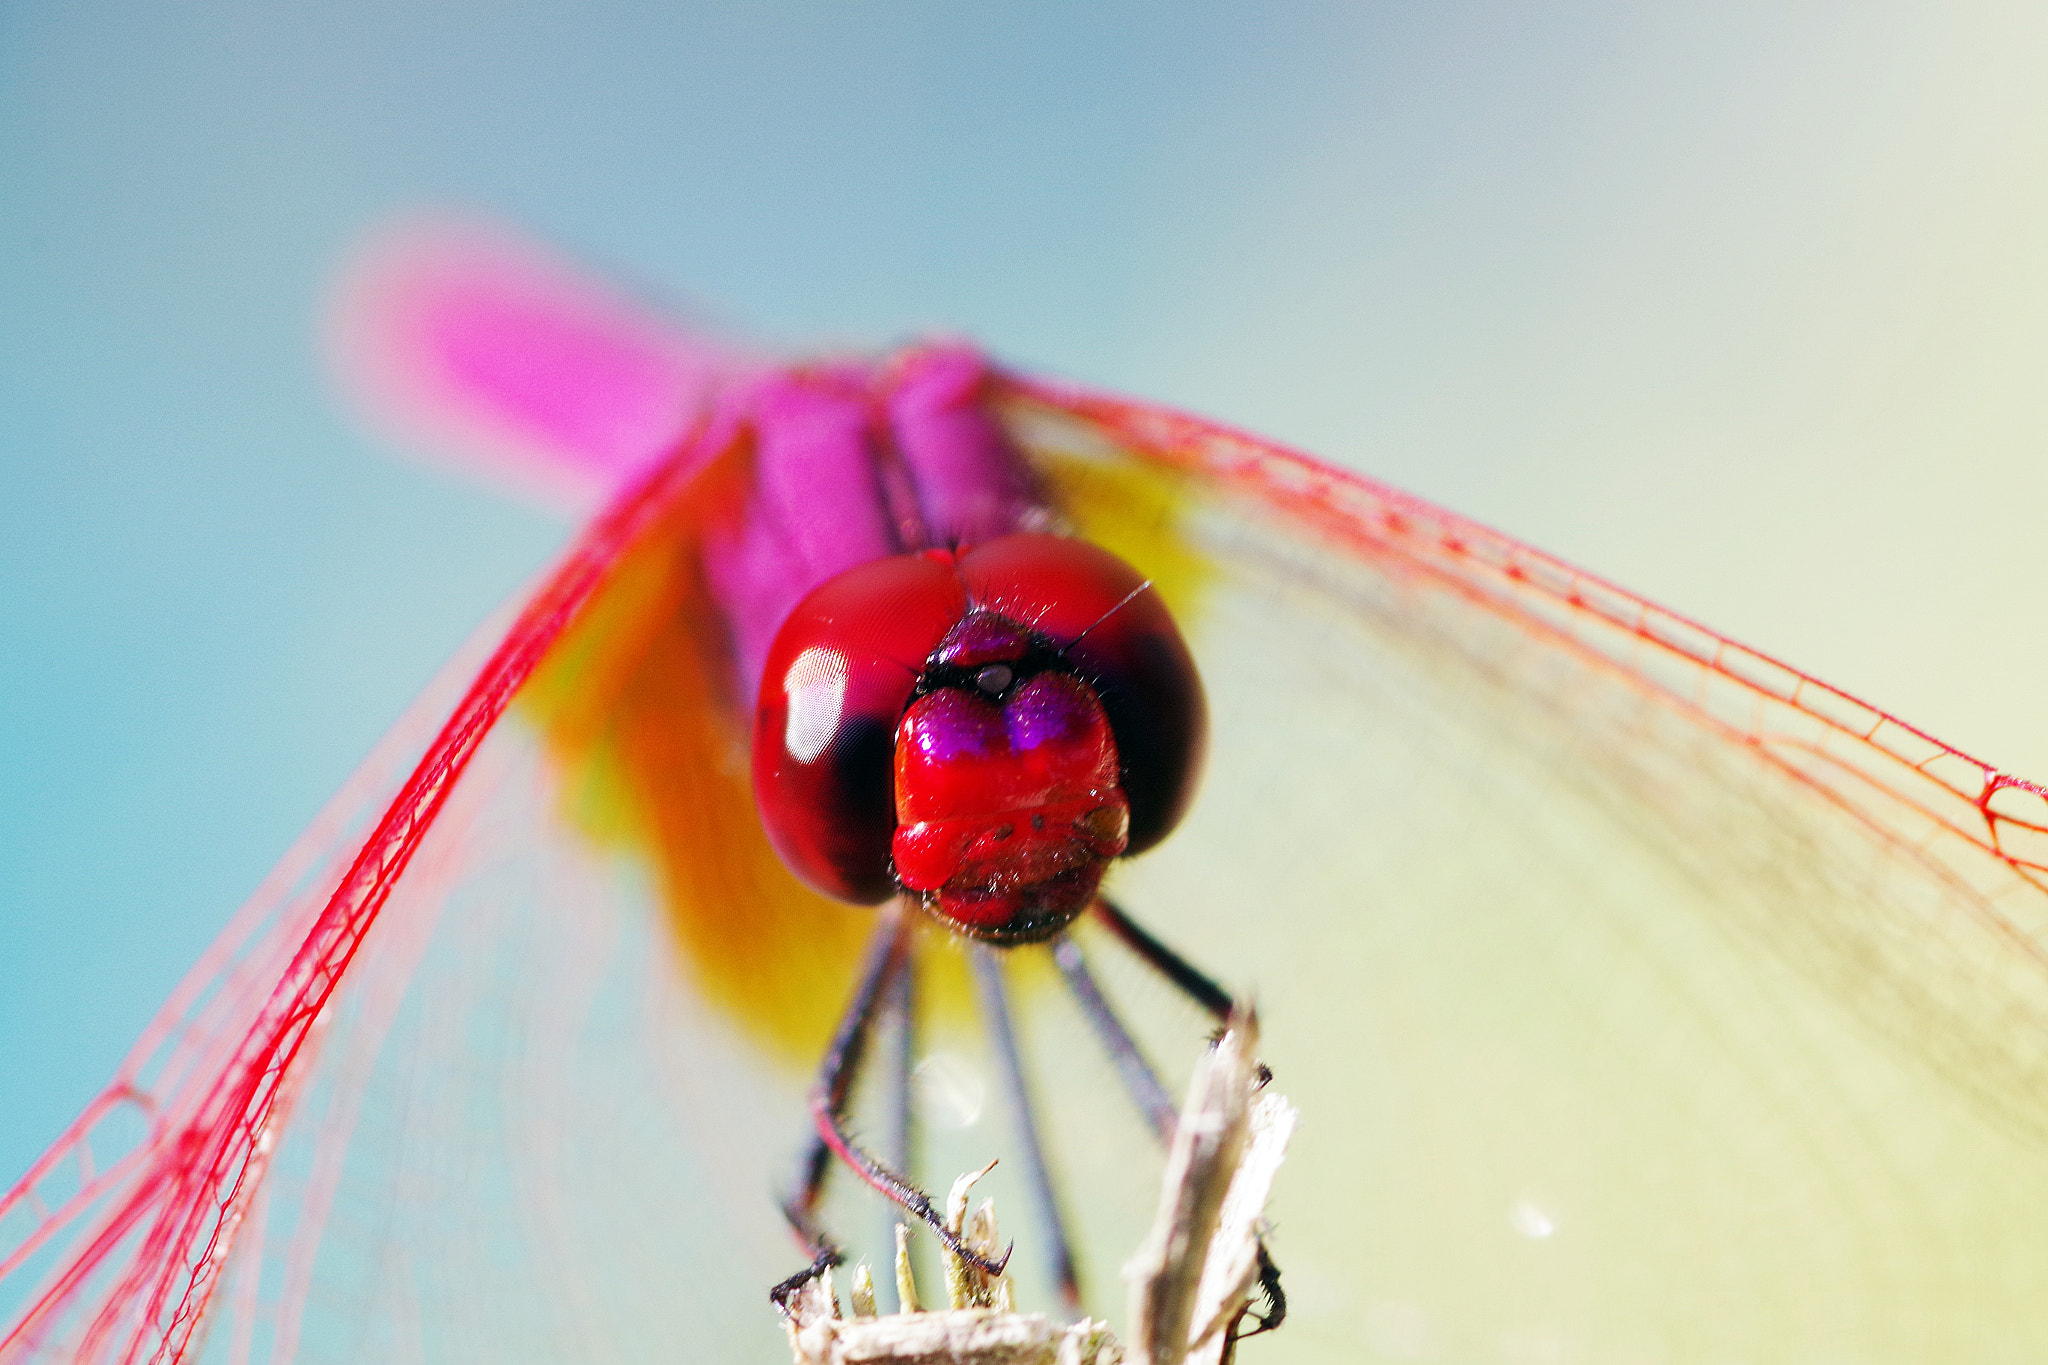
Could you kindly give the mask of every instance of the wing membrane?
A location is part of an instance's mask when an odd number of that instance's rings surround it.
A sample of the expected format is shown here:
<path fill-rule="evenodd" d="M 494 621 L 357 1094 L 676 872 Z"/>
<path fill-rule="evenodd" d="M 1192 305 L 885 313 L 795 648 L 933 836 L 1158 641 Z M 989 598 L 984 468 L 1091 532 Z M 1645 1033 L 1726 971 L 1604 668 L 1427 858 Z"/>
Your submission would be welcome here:
<path fill-rule="evenodd" d="M 1072 525 L 1152 574 L 1188 626 L 1216 717 L 1210 776 L 1186 830 L 1114 875 L 1112 889 L 1146 923 L 1261 1003 L 1271 1062 L 1306 1119 L 1277 1195 L 1275 1244 L 1295 1308 L 1286 1330 L 1247 1349 L 1266 1359 L 1639 1361 L 1991 1359 L 2048 1347 L 2048 1302 L 2036 1279 L 2048 1199 L 2048 992 L 2043 795 L 1844 695 L 1480 526 L 1231 431 L 1154 409 L 1011 378 L 991 395 Z M 687 445 L 600 518 L 506 629 L 429 693 L 195 972 L 105 1095 L 0 1206 L 0 1360 L 764 1359 L 781 1350 L 760 1291 L 794 1265 L 771 1201 L 796 1152 L 807 1050 L 843 997 L 859 916 L 807 899 L 769 862 L 746 803 L 718 632 L 691 550 L 717 500 L 714 452 Z M 1118 1263 L 1141 1234 L 1159 1159 L 1034 949 L 1016 952 L 1021 1023 L 1094 1308 L 1119 1307 Z M 985 1045 L 959 1018 L 956 950 L 934 935 L 922 1039 L 923 1174 L 938 1182 L 1012 1147 L 990 1102 Z M 1205 1026 L 1109 942 L 1083 942 L 1150 1055 L 1180 1075 Z M 856 1240 L 878 1211 L 849 1194 L 830 1213 Z"/>
<path fill-rule="evenodd" d="M 1237 434 L 1141 407 L 1021 385 L 1013 419 L 1081 501 L 1098 471 L 1147 467 L 1169 488 L 1176 532 L 1213 567 L 1192 637 L 1215 705 L 1216 741 L 1204 799 L 1170 851 L 1131 866 L 1118 890 L 1145 920 L 1260 991 L 1269 1059 L 1306 1118 L 1277 1199 L 1275 1253 L 1291 1271 L 1297 1317 L 1261 1354 L 1397 1359 L 1746 1360 L 1982 1358 L 2048 1337 L 2036 1281 L 2048 1195 L 2048 980 L 2041 958 L 2040 794 L 1818 683 L 1483 528 Z"/>

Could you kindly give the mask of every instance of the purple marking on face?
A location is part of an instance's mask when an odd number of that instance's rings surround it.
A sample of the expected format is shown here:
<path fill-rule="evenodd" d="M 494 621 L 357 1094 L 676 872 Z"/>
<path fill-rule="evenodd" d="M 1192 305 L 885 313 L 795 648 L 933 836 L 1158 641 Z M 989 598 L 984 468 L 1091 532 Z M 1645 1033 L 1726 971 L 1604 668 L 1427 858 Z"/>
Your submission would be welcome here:
<path fill-rule="evenodd" d="M 1003 716 L 1011 747 L 1020 753 L 1069 740 L 1086 733 L 1092 724 L 1093 699 L 1083 683 L 1063 674 L 1040 674 L 1018 687 L 1004 707 Z"/>
<path fill-rule="evenodd" d="M 950 346 L 925 349 L 904 359 L 887 405 L 893 440 L 909 472 L 933 544 L 972 543 L 1018 530 L 1041 502 L 1029 472 L 999 424 L 981 403 L 987 364 L 970 347 Z"/>
<path fill-rule="evenodd" d="M 995 704 L 959 689 L 945 688 L 931 694 L 920 702 L 911 738 L 919 754 L 938 764 L 961 758 L 983 758 L 1006 749 L 1005 716 Z"/>

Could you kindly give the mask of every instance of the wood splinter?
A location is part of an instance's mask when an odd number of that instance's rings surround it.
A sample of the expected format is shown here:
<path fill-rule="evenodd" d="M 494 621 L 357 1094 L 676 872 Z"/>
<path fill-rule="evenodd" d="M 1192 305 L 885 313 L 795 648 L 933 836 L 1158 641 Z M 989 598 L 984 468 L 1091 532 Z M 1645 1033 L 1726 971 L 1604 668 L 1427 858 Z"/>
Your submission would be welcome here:
<path fill-rule="evenodd" d="M 1013 1311 L 1009 1277 L 989 1274 L 951 1254 L 944 1255 L 949 1308 L 921 1312 L 907 1253 L 909 1229 L 898 1224 L 894 1273 L 905 1312 L 875 1316 L 872 1274 L 864 1264 L 854 1271 L 853 1315 L 842 1317 L 829 1270 L 798 1292 L 786 1324 L 796 1365 L 1215 1365 L 1230 1365 L 1236 1328 L 1260 1290 L 1264 1204 L 1297 1118 L 1284 1098 L 1262 1090 L 1254 1015 L 1242 1009 L 1198 1065 L 1170 1147 L 1155 1227 L 1123 1273 L 1132 1286 L 1130 1345 L 1121 1345 L 1101 1320 L 1056 1325 L 1044 1314 Z M 947 1224 L 974 1251 L 995 1253 L 1001 1245 L 991 1199 L 968 1215 L 969 1192 L 986 1168 L 956 1180 L 947 1202 Z"/>

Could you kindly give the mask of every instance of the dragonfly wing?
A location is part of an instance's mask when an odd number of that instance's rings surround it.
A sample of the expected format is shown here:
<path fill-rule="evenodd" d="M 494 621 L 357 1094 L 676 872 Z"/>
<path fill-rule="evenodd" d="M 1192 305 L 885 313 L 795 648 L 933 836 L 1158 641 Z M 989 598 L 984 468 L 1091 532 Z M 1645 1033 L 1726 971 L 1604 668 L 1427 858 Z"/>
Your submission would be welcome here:
<path fill-rule="evenodd" d="M 1250 439 L 1150 409 L 1017 382 L 993 384 L 998 411 L 1070 524 L 1151 575 L 1190 631 L 1215 718 L 1208 782 L 1184 830 L 1111 881 L 1136 916 L 1262 1004 L 1270 1060 L 1305 1118 L 1273 1209 L 1291 1322 L 1254 1348 L 1271 1359 L 1662 1361 L 2032 1358 L 2048 1341 L 2034 1270 L 2048 1210 L 2048 978 L 2040 956 L 2042 797 L 1811 680 L 1468 522 Z M 793 1266 L 772 1202 L 798 1148 L 805 1069 L 843 996 L 864 920 L 801 891 L 773 861 L 749 805 L 728 634 L 696 548 L 734 504 L 709 437 L 662 464 L 728 364 L 520 248 L 487 260 L 472 243 L 444 255 L 464 270 L 367 272 L 355 335 L 413 361 L 380 398 L 414 434 L 476 442 L 558 491 L 628 487 L 512 621 L 407 721 L 179 994 L 107 1094 L 0 1207 L 0 1360 L 772 1359 L 781 1348 L 761 1290 Z M 1117 1264 L 1141 1236 L 1160 1158 L 1036 949 L 1010 955 L 1033 1076 L 1097 1312 L 1121 1303 Z M 928 940 L 922 1171 L 938 1183 L 1005 1152 L 984 1044 L 958 1020 L 958 953 Z M 1151 1056 L 1182 1075 L 1205 1026 L 1110 943 L 1084 941 Z M 889 419 L 904 431 L 950 430 L 973 375 Z M 968 522 L 1019 497 L 970 477 L 943 496 Z"/>
<path fill-rule="evenodd" d="M 1993 1359 L 2048 1351 L 2048 1302 L 2039 1280 L 2048 1214 L 2048 982 L 2041 795 L 1804 676 L 1496 534 L 1386 489 L 1203 422 L 1056 388 L 1018 384 L 1008 413 L 1080 529 L 1141 563 L 1164 563 L 1211 696 L 1214 744 L 1204 790 L 1185 829 L 1110 886 L 1132 913 L 1259 1000 L 1269 1061 L 1304 1117 L 1272 1211 L 1292 1308 L 1285 1330 L 1253 1347 L 1263 1359 L 1655 1361 Z M 1087 1094 L 1054 1102 L 1056 1148 L 1084 1168 L 1097 1154 Z M 1089 1046 L 1072 1020 L 1046 1008 L 1038 1028 L 1063 1058 Z M 1119 963 L 1111 986 L 1137 1005 L 1159 989 Z"/>
<path fill-rule="evenodd" d="M 721 384 L 754 367 L 732 347 L 696 336 L 501 227 L 443 217 L 409 222 L 382 232 L 358 252 L 331 292 L 327 336 L 332 365 L 356 405 L 405 445 L 548 506 L 587 511 L 676 447 Z"/>
<path fill-rule="evenodd" d="M 0 1360 L 173 1359 L 191 1332 L 189 1308 L 206 1304 L 247 1202 L 238 1193 L 261 1185 L 259 1149 L 268 1150 L 284 1130 L 298 1078 L 317 1052 L 332 973 L 306 971 L 308 946 L 337 943 L 339 893 L 366 847 L 378 844 L 390 813 L 419 806 L 410 782 L 509 626 L 509 612 L 477 632 L 331 801 L 174 992 L 100 1096 L 0 1201 Z"/>
<path fill-rule="evenodd" d="M 563 667 L 606 696 L 661 668 L 686 695 L 717 691 L 700 660 L 646 625 L 649 604 L 691 612 L 686 593 L 646 567 L 675 559 L 704 499 L 701 463 L 682 457 L 642 480 L 597 521 L 483 652 L 421 704 L 169 1007 L 103 1100 L 0 1205 L 0 1360 L 699 1359 L 759 1356 L 778 1343 L 764 1288 L 798 1258 L 772 1207 L 795 1153 L 805 1075 L 848 974 L 858 912 L 828 905 L 824 928 L 789 909 L 789 880 L 756 886 L 748 859 L 691 818 L 738 815 L 773 866 L 738 779 L 705 762 L 701 736 L 655 733 L 683 763 L 652 838 L 695 836 L 694 881 L 676 882 L 663 851 L 624 853 L 612 833 L 646 816 L 604 772 L 614 735 L 561 700 Z M 709 888 L 753 916 L 738 924 L 680 908 Z M 744 976 L 788 928 L 778 972 Z M 623 685 L 588 666 L 593 651 L 615 660 Z"/>

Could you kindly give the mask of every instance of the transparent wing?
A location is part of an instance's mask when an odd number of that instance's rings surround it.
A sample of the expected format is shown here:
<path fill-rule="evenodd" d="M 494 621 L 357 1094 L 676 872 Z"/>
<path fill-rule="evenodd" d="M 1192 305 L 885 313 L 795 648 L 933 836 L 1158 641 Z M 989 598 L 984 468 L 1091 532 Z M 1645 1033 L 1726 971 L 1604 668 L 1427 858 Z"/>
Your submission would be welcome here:
<path fill-rule="evenodd" d="M 1146 568 L 1187 622 L 1215 710 L 1210 776 L 1188 827 L 1112 882 L 1136 915 L 1262 1005 L 1271 1061 L 1305 1121 L 1279 1187 L 1274 1244 L 1295 1308 L 1286 1330 L 1244 1348 L 1267 1358 L 1544 1361 L 2032 1358 L 2048 1339 L 2034 1268 L 2047 1206 L 2040 790 L 2008 780 L 1829 689 L 1476 526 L 1246 438 L 1148 409 L 1015 382 L 999 399 L 1074 526 Z M 707 487 L 687 456 L 651 475 L 596 523 L 506 630 L 424 701 L 199 970 L 104 1098 L 0 1206 L 0 1360 L 773 1359 L 782 1350 L 762 1289 L 795 1266 L 773 1199 L 794 1166 L 807 1062 L 844 993 L 859 920 L 798 896 L 761 859 L 729 716 L 704 665 L 701 590 L 672 576 Z M 1012 955 L 1035 1084 L 1096 1310 L 1120 1308 L 1116 1270 L 1142 1229 L 1159 1162 L 1082 1023 L 1026 949 Z M 933 1183 L 1013 1149 L 944 941 L 928 941 L 920 1171 Z M 1181 1075 L 1204 1025 L 1110 944 L 1086 947 L 1154 1059 Z M 857 1246 L 881 1244 L 881 1209 L 849 1193 L 828 1214 Z M 1035 1258 L 1011 1164 L 992 1177 L 1028 1273 Z M 622 754 L 664 754 L 676 785 L 638 790 Z"/>
<path fill-rule="evenodd" d="M 1214 746 L 1203 794 L 1186 828 L 1114 883 L 1131 911 L 1259 998 L 1269 1060 L 1304 1119 L 1273 1210 L 1293 1310 L 1285 1330 L 1244 1349 L 1263 1359 L 1586 1361 L 1908 1361 L 2036 1358 L 2048 1349 L 2048 986 L 2042 795 L 1809 678 L 1509 540 L 1383 488 L 1201 422 L 1059 389 L 1018 384 L 1011 419 L 1060 482 L 1085 531 L 1118 549 L 1199 568 L 1178 587 L 1214 709 Z"/>
<path fill-rule="evenodd" d="M 6 1313 L 0 1360 L 638 1359 L 690 1339 L 712 1344 L 681 1358 L 729 1359 L 735 1339 L 775 1342 L 755 1271 L 792 1255 L 774 1217 L 768 1167 L 801 1111 L 799 1078 L 726 1023 L 681 966 L 646 868 L 580 831 L 543 725 L 510 707 L 538 670 L 565 656 L 633 553 L 689 500 L 690 465 L 681 459 L 632 490 L 589 530 L 479 660 L 430 693 L 173 1000 L 113 1087 L 0 1204 L 0 1303 Z"/>
<path fill-rule="evenodd" d="M 210 1187 L 195 1169 L 196 1143 L 218 1129 L 242 1123 L 248 1096 L 231 1092 L 252 1070 L 243 1050 L 274 1004 L 308 998 L 307 989 L 290 985 L 299 951 L 314 933 L 346 872 L 504 626 L 485 630 L 437 679 L 332 801 L 193 969 L 125 1059 L 113 1081 L 16 1185 L 0 1199 L 0 1359 L 128 1358 L 151 1298 L 169 1294 L 162 1276 L 223 1230 L 218 1205 L 227 1192 Z M 190 1276 L 174 1288 L 181 1299 Z"/>

